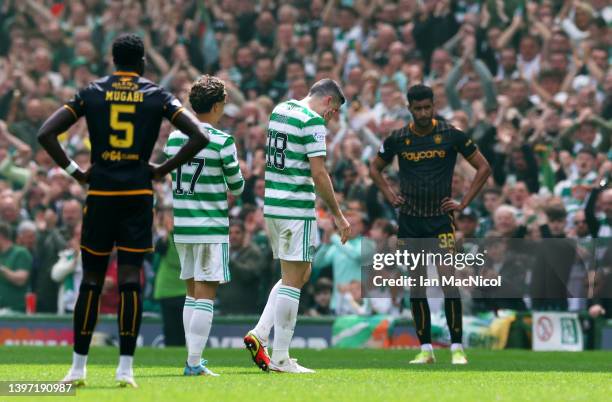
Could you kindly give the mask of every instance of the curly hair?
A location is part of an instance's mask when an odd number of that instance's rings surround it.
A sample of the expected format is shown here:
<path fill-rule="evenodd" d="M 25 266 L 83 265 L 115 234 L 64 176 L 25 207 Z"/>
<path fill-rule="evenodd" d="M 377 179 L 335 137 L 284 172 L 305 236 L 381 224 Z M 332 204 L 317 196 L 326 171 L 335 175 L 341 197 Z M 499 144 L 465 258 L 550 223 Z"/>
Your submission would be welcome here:
<path fill-rule="evenodd" d="M 129 67 L 137 66 L 141 63 L 145 53 L 143 40 L 137 34 L 122 34 L 113 41 L 112 50 L 113 60 L 116 66 Z"/>
<path fill-rule="evenodd" d="M 214 76 L 207 75 L 203 75 L 194 82 L 190 90 L 189 100 L 193 109 L 196 113 L 207 113 L 211 111 L 213 105 L 224 100 L 226 96 L 224 81 Z"/>

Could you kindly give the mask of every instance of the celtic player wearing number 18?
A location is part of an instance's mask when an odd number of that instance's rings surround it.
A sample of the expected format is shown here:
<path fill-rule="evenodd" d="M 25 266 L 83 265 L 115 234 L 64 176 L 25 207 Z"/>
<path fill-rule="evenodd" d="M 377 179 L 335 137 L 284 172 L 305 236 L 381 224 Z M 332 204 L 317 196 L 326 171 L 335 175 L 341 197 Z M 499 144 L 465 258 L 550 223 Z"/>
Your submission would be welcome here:
<path fill-rule="evenodd" d="M 312 86 L 307 97 L 301 100 L 290 100 L 276 106 L 271 115 L 268 129 L 267 162 L 265 177 L 264 213 L 274 257 L 280 259 L 282 279 L 271 290 L 268 300 L 257 326 L 245 336 L 244 341 L 255 363 L 263 370 L 296 373 L 309 373 L 314 371 L 303 367 L 289 357 L 289 345 L 292 339 L 297 316 L 301 288 L 309 279 L 314 248 L 314 238 L 316 230 L 315 201 L 315 188 L 329 208 L 340 233 L 342 243 L 346 242 L 351 228 L 340 210 L 324 161 L 326 153 L 326 123 L 337 113 L 345 98 L 338 84 L 330 79 L 323 79 Z M 272 359 L 268 357 L 266 345 L 272 326 L 275 330 Z"/>
<path fill-rule="evenodd" d="M 454 237 L 453 212 L 465 209 L 483 186 L 490 174 L 490 167 L 474 143 L 465 134 L 446 122 L 434 119 L 433 91 L 428 86 L 416 85 L 408 90 L 409 109 L 413 117 L 413 123 L 390 134 L 384 141 L 378 154 L 371 163 L 370 172 L 372 179 L 389 201 L 400 209 L 398 239 L 416 253 L 431 246 L 426 239 L 434 239 L 435 244 L 432 251 L 442 253 L 454 253 Z M 419 286 L 410 289 L 410 300 L 418 337 L 421 344 L 421 351 L 411 363 L 416 364 L 431 363 L 435 361 L 431 341 L 431 329 L 430 312 L 425 287 Z M 445 313 L 451 339 L 452 364 L 467 364 L 467 359 L 462 347 L 462 306 L 458 288 L 444 285 Z M 470 188 L 460 203 L 451 199 L 451 184 L 458 153 L 463 155 L 472 167 L 477 171 Z M 381 173 L 397 156 L 399 164 L 401 195 L 396 195 Z M 453 266 L 438 266 L 439 277 L 453 275 Z M 427 277 L 427 266 L 421 265 L 413 271 L 413 276 Z"/>
<path fill-rule="evenodd" d="M 119 385 L 136 387 L 133 377 L 132 363 L 142 315 L 142 299 L 140 279 L 144 255 L 152 250 L 153 196 L 152 179 L 159 179 L 191 158 L 209 142 L 208 133 L 201 128 L 194 116 L 184 109 L 176 98 L 157 85 L 142 77 L 145 65 L 143 41 L 133 33 L 117 36 L 111 49 L 117 72 L 93 82 L 77 93 L 73 99 L 55 112 L 42 126 L 38 135 L 39 141 L 55 162 L 82 184 L 89 183 L 81 237 L 82 260 L 84 273 L 74 312 L 74 350 L 72 367 L 63 381 L 77 385 L 84 385 L 87 357 L 92 336 L 97 321 L 102 289 L 109 258 L 113 248 L 117 248 L 119 293 L 118 318 L 120 355 L 116 378 Z M 91 145 L 92 166 L 88 172 L 81 171 L 77 164 L 69 159 L 56 138 L 66 131 L 82 116 L 86 117 Z M 164 116 L 189 137 L 185 145 L 175 156 L 159 166 L 150 165 L 149 161 Z"/>
<path fill-rule="evenodd" d="M 207 361 L 202 359 L 202 353 L 208 339 L 212 323 L 217 285 L 230 282 L 229 261 L 229 227 L 227 189 L 235 196 L 242 194 L 244 182 L 239 166 L 235 143 L 232 136 L 214 128 L 223 114 L 227 95 L 224 82 L 216 77 L 204 75 L 192 85 L 189 96 L 190 103 L 201 123 L 201 127 L 209 132 L 210 143 L 192 159 L 173 172 L 174 241 L 178 252 L 181 266 L 180 278 L 186 281 L 187 291 L 183 312 L 183 322 L 188 348 L 188 355 L 184 370 L 186 376 L 203 375 L 216 376 L 206 365 Z M 166 157 L 173 157 L 188 140 L 186 135 L 177 130 L 170 134 L 165 150 Z"/>

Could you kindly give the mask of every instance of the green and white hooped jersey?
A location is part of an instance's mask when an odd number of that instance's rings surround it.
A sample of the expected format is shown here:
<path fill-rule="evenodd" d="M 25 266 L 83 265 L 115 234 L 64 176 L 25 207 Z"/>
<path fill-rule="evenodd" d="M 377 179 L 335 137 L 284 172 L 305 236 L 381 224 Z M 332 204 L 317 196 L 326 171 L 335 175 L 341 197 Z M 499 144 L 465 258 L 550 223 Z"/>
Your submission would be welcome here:
<path fill-rule="evenodd" d="M 326 156 L 325 136 L 327 132 L 324 119 L 302 102 L 294 100 L 290 100 L 277 105 L 274 109 L 270 118 L 267 137 L 265 183 L 264 216 L 269 218 L 282 219 L 315 219 L 315 189 L 310 168 L 309 157 Z"/>
<path fill-rule="evenodd" d="M 235 142 L 232 136 L 214 128 L 209 124 L 201 122 L 201 126 L 209 132 L 210 140 L 209 144 L 203 149 L 189 162 L 172 171 L 173 193 L 174 230 L 174 242 L 179 243 L 229 243 L 229 227 L 227 190 L 236 195 L 240 195 L 244 188 L 244 180 L 239 167 Z M 188 140 L 186 135 L 177 130 L 171 133 L 163 153 L 169 158 L 175 155 Z"/>

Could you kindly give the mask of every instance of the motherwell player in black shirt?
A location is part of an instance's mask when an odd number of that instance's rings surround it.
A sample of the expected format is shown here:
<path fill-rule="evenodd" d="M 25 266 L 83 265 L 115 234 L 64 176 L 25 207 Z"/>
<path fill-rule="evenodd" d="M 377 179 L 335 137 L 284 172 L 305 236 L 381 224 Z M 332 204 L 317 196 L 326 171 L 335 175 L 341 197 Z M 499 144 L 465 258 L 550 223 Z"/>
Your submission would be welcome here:
<path fill-rule="evenodd" d="M 145 253 L 152 252 L 153 199 L 152 180 L 161 178 L 178 166 L 188 161 L 209 143 L 208 134 L 201 129 L 196 118 L 185 110 L 175 97 L 157 85 L 141 77 L 144 71 L 144 43 L 134 33 L 118 36 L 112 45 L 113 58 L 117 71 L 92 83 L 79 91 L 73 99 L 55 112 L 42 126 L 38 135 L 39 141 L 58 165 L 62 167 L 82 184 L 89 183 L 81 239 L 81 251 L 84 272 L 74 312 L 74 350 L 72 367 L 63 381 L 82 386 L 86 375 L 86 362 L 92 335 L 96 325 L 101 293 L 110 254 L 115 247 L 117 251 L 119 291 L 118 321 L 120 342 L 120 360 L 115 379 L 122 385 L 136 386 L 133 377 L 132 363 L 142 315 L 140 271 Z M 86 117 L 91 145 L 91 168 L 85 173 L 63 151 L 56 138 L 82 117 Z M 175 156 L 159 166 L 150 165 L 149 159 L 158 136 L 162 118 L 166 118 L 189 137 L 189 141 Z"/>
<path fill-rule="evenodd" d="M 454 252 L 454 238 L 453 211 L 463 211 L 476 196 L 492 172 L 487 162 L 470 138 L 447 122 L 434 119 L 433 91 L 428 86 L 416 85 L 409 89 L 407 96 L 414 122 L 401 129 L 392 132 L 384 141 L 370 168 L 371 177 L 387 199 L 400 210 L 398 236 L 407 247 L 419 253 L 424 248 L 429 251 L 443 251 Z M 435 361 L 431 344 L 431 328 L 430 313 L 425 287 L 412 287 L 410 297 L 412 310 L 422 351 L 411 363 L 431 363 Z M 445 313 L 451 337 L 452 363 L 465 364 L 467 360 L 462 348 L 462 325 L 461 300 L 457 287 L 443 287 L 445 298 Z M 451 189 L 454 168 L 459 153 L 478 171 L 468 192 L 460 203 L 451 199 Z M 382 175 L 382 171 L 398 156 L 401 194 L 396 194 Z M 418 277 L 427 277 L 426 266 L 420 266 L 413 272 Z M 440 275 L 452 275 L 453 267 L 437 267 Z M 433 249 L 431 243 L 424 239 L 435 239 Z"/>

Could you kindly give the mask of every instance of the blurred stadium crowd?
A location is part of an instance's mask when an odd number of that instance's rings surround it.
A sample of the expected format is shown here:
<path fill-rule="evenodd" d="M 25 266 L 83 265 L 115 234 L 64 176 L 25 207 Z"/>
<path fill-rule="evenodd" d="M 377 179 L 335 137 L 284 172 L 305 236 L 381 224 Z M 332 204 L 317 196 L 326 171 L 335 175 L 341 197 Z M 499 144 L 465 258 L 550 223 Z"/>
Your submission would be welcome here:
<path fill-rule="evenodd" d="M 363 235 L 390 247 L 395 231 L 396 213 L 369 179 L 367 165 L 388 133 L 407 124 L 412 119 L 406 107 L 406 87 L 422 82 L 433 87 L 438 115 L 471 135 L 495 171 L 483 194 L 457 218 L 457 237 L 512 237 L 520 232 L 527 236 L 612 237 L 612 191 L 599 186 L 609 178 L 612 164 L 612 70 L 610 66 L 612 7 L 608 1 L 532 0 L 311 0 L 275 1 L 217 0 L 3 0 L 0 9 L 0 308 L 24 311 L 35 295 L 36 312 L 71 312 L 80 275 L 79 240 L 85 190 L 55 165 L 35 140 L 38 128 L 48 115 L 89 81 L 112 72 L 110 43 L 121 32 L 134 32 L 144 37 L 147 54 L 147 78 L 162 83 L 186 104 L 191 82 L 204 72 L 224 78 L 230 96 L 219 128 L 235 136 L 247 189 L 239 199 L 231 198 L 231 284 L 219 289 L 218 314 L 258 314 L 280 271 L 272 259 L 264 227 L 263 208 L 266 133 L 267 119 L 277 101 L 305 96 L 311 83 L 327 76 L 341 82 L 348 101 L 337 120 L 329 124 L 327 163 L 335 188 L 354 230 L 351 240 L 342 247 L 327 211 L 319 206 L 319 242 L 310 285 L 302 298 L 302 313 L 313 315 L 399 311 L 399 299 L 370 303 L 361 300 L 360 246 Z M 148 311 L 177 311 L 183 304 L 185 288 L 178 278 L 179 262 L 172 240 L 171 184 L 169 180 L 156 185 L 156 249 L 144 269 Z M 62 139 L 64 146 L 82 168 L 89 166 L 87 127 L 83 118 Z M 102 312 L 116 312 L 116 266 L 111 262 L 105 286 Z M 453 183 L 453 197 L 459 200 L 471 181 L 472 169 L 460 160 Z M 567 308 L 604 312 L 595 299 L 572 302 Z M 154 156 L 158 162 L 171 127 L 164 122 Z M 390 169 L 389 180 L 398 185 L 395 169 Z M 258 305 L 243 300 L 260 300 Z"/>

